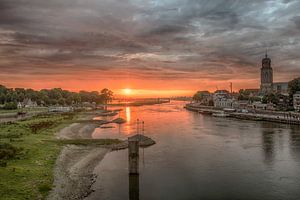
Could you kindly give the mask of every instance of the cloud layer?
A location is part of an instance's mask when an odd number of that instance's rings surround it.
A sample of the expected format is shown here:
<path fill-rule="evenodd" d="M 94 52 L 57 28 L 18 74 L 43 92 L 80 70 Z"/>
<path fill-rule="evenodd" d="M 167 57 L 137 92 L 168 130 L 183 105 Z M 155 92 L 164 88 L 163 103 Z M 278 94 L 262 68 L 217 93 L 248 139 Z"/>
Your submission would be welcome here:
<path fill-rule="evenodd" d="M 272 60 L 276 79 L 281 82 L 300 75 L 300 2 L 296 0 L 253 0 L 249 1 L 231 0 L 80 0 L 51 0 L 47 1 L 33 0 L 1 0 L 0 5 L 0 79 L 5 83 L 12 85 L 30 83 L 40 84 L 44 81 L 53 82 L 53 86 L 62 86 L 75 80 L 87 87 L 83 82 L 88 81 L 92 83 L 109 83 L 116 88 L 121 88 L 125 84 L 130 84 L 137 88 L 142 82 L 144 88 L 155 88 L 155 84 L 162 84 L 165 90 L 175 85 L 177 89 L 211 88 L 230 81 L 236 83 L 236 87 L 253 87 L 258 86 L 260 61 L 267 47 Z"/>

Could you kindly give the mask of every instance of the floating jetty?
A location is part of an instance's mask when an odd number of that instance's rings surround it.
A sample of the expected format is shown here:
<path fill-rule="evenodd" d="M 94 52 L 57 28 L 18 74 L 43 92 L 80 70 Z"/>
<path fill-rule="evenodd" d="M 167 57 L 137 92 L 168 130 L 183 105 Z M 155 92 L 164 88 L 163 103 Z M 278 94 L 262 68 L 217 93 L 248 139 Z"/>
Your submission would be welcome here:
<path fill-rule="evenodd" d="M 230 117 L 236 118 L 239 119 L 249 120 L 260 121 L 265 121 L 281 123 L 292 124 L 300 125 L 300 118 L 292 117 L 287 117 L 275 115 L 266 114 L 250 113 L 230 113 Z"/>

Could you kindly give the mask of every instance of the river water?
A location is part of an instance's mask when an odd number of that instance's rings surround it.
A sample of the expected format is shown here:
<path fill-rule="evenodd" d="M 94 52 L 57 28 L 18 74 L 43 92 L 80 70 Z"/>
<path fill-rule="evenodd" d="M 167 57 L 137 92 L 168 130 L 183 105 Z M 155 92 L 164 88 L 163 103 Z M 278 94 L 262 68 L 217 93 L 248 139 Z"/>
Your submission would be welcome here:
<path fill-rule="evenodd" d="M 128 176 L 128 150 L 124 150 L 108 153 L 95 170 L 98 176 L 92 188 L 96 190 L 86 199 L 91 200 L 118 200 L 122 199 L 161 200 L 167 199 L 178 200 L 192 199 L 219 200 L 228 199 L 235 200 L 240 199 L 285 200 L 300 200 L 300 126 L 295 126 L 265 122 L 245 121 L 227 118 L 217 118 L 188 111 L 183 108 L 184 102 L 173 102 L 166 104 L 136 107 L 124 107 L 119 115 L 128 121 L 122 125 L 117 125 L 111 129 L 96 129 L 93 134 L 93 138 L 125 138 L 142 131 L 142 127 L 138 128 L 136 120 L 145 121 L 144 134 L 155 140 L 157 144 L 145 149 L 140 149 L 140 176 Z"/>

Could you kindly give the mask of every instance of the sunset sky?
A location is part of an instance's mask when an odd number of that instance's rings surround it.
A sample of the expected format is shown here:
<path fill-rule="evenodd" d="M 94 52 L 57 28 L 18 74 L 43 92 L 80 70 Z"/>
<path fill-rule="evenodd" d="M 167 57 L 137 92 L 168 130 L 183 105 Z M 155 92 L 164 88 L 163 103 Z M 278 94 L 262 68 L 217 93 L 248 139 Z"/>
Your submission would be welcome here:
<path fill-rule="evenodd" d="M 84 90 L 99 90 L 105 87 L 109 88 L 119 95 L 125 95 L 123 88 L 130 88 L 132 96 L 163 96 L 190 95 L 199 90 L 229 89 L 229 83 L 233 81 L 233 89 L 237 90 L 241 88 L 259 88 L 261 60 L 264 56 L 266 47 L 272 60 L 275 81 L 287 81 L 300 75 L 300 0 L 253 0 L 249 1 L 235 0 L 46 0 L 0 0 L 0 84 L 10 87 L 24 87 L 37 89 L 59 87 L 73 91 Z"/>

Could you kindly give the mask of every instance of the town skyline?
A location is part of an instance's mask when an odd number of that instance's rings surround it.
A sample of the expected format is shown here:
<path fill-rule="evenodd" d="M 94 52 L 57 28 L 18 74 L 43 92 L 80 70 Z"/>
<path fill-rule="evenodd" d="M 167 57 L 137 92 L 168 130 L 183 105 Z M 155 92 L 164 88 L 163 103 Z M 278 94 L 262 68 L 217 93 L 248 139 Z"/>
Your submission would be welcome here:
<path fill-rule="evenodd" d="M 300 74 L 300 62 L 298 53 L 300 49 L 299 37 L 300 33 L 300 17 L 298 13 L 300 3 L 295 0 L 261 1 L 197 1 L 191 0 L 140 1 L 136 0 L 120 1 L 101 1 L 91 0 L 74 2 L 70 0 L 42 2 L 35 0 L 26 3 L 13 0 L 5 0 L 0 2 L 0 50 L 1 54 L 0 65 L 0 84 L 10 87 L 19 87 L 32 88 L 38 90 L 44 88 L 61 88 L 73 91 L 85 90 L 90 91 L 108 88 L 123 96 L 123 89 L 132 89 L 132 95 L 141 96 L 177 96 L 191 95 L 198 90 L 204 90 L 229 89 L 229 83 L 233 82 L 233 90 L 237 91 L 242 88 L 259 88 L 260 61 L 264 56 L 266 48 L 272 60 L 275 80 L 282 83 L 295 78 Z"/>

